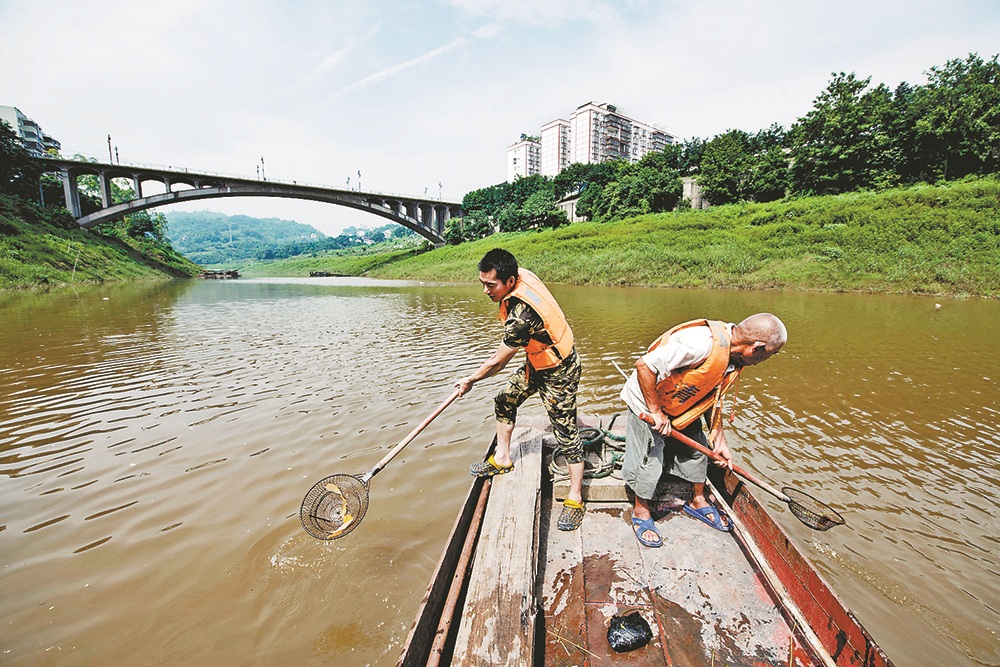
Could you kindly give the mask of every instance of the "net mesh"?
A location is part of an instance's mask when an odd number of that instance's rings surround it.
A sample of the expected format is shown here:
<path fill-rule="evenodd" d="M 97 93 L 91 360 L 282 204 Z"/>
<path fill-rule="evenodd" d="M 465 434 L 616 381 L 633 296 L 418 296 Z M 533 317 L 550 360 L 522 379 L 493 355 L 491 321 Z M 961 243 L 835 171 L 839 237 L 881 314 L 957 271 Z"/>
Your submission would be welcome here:
<path fill-rule="evenodd" d="M 835 526 L 843 525 L 845 522 L 841 515 L 825 504 L 805 493 L 789 487 L 785 487 L 781 490 L 789 497 L 788 506 L 793 515 L 804 524 L 816 530 L 824 531 Z"/>
<path fill-rule="evenodd" d="M 300 519 L 303 527 L 309 534 L 318 539 L 329 540 L 338 539 L 352 532 L 365 515 L 368 505 L 368 487 L 359 477 L 345 474 L 337 474 L 325 478 L 316 483 L 304 497 L 300 510 Z"/>

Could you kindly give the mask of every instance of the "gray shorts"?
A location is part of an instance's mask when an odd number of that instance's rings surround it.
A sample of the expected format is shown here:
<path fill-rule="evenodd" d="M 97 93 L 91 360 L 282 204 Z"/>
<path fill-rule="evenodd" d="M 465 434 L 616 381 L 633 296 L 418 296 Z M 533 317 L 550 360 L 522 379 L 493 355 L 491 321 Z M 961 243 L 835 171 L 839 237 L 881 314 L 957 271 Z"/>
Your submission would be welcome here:
<path fill-rule="evenodd" d="M 654 498 L 657 485 L 664 472 L 693 483 L 705 483 L 710 459 L 706 455 L 671 438 L 666 439 L 628 410 L 626 429 L 626 444 L 622 467 L 623 482 L 639 497 L 647 500 Z M 684 434 L 708 448 L 712 448 L 703 432 L 700 418 L 680 431 Z"/>

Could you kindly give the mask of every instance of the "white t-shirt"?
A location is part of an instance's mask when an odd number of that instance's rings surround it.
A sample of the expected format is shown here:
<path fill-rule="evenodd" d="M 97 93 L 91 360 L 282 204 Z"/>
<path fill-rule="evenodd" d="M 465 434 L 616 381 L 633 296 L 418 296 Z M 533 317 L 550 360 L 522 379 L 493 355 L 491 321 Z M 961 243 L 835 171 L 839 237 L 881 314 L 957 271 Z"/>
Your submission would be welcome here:
<path fill-rule="evenodd" d="M 667 342 L 641 357 L 643 361 L 655 374 L 657 383 L 676 370 L 686 367 L 695 366 L 707 359 L 711 352 L 713 340 L 710 328 L 706 326 L 697 326 L 680 330 L 671 335 Z M 622 390 L 620 396 L 632 412 L 637 414 L 649 412 L 637 380 L 637 371 L 633 370 Z M 735 324 L 726 324 L 731 332 Z"/>

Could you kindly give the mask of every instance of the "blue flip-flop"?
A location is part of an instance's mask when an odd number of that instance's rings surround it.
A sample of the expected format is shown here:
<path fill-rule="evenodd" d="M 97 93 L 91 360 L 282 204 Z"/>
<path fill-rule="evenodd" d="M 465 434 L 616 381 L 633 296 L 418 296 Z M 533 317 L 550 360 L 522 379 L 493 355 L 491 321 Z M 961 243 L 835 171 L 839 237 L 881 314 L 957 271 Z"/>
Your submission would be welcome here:
<path fill-rule="evenodd" d="M 727 513 L 723 512 L 713 505 L 708 505 L 702 508 L 696 509 L 687 504 L 683 506 L 684 512 L 722 532 L 731 532 L 732 526 Z M 726 524 L 721 520 L 724 515 L 726 518 Z"/>
<path fill-rule="evenodd" d="M 640 543 L 647 547 L 656 548 L 662 546 L 663 540 L 658 531 L 652 518 L 644 519 L 640 519 L 633 516 L 631 521 L 634 533 Z M 647 531 L 653 531 L 657 536 L 656 540 L 643 539 L 642 534 Z"/>

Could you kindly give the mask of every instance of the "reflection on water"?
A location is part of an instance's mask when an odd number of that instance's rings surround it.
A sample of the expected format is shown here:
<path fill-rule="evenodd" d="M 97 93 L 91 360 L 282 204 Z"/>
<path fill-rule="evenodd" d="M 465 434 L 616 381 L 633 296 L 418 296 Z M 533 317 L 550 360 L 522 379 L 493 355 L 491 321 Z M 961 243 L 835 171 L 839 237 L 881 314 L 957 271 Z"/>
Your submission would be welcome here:
<path fill-rule="evenodd" d="M 329 473 L 364 473 L 451 392 L 453 380 L 472 371 L 500 340 L 495 308 L 474 285 L 442 286 L 347 279 L 174 282 L 0 297 L 0 538 L 4 664 L 393 664 L 469 483 L 467 463 L 481 455 L 492 431 L 490 395 L 503 378 L 493 379 L 454 403 L 372 481 L 369 513 L 348 539 L 327 543 L 311 539 L 298 526 L 298 505 L 311 484 Z M 608 415 L 619 409 L 620 379 L 610 361 L 627 364 L 668 326 L 699 315 L 734 320 L 764 309 L 781 315 L 791 334 L 785 352 L 746 373 L 730 442 L 742 463 L 775 484 L 794 486 L 844 511 L 849 527 L 813 534 L 772 501 L 771 509 L 898 664 L 998 664 L 998 492 L 993 482 L 1000 470 L 998 362 L 986 335 L 1000 327 L 1000 304 L 981 301 L 934 301 L 904 297 L 555 287 L 555 292 L 574 327 L 584 365 L 580 400 L 583 411 Z"/>

